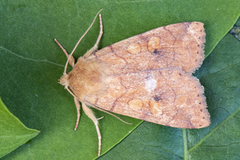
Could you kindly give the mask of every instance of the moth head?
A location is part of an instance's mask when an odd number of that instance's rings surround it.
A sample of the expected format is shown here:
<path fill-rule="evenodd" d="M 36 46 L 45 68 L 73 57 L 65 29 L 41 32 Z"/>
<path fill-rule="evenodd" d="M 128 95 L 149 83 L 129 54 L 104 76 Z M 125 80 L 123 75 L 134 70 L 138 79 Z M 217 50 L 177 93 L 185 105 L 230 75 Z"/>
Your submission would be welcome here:
<path fill-rule="evenodd" d="M 65 87 L 65 89 L 67 89 L 69 85 L 68 76 L 68 74 L 64 73 L 59 80 L 59 83 Z"/>
<path fill-rule="evenodd" d="M 64 86 L 64 87 L 71 95 L 75 97 L 74 93 L 69 89 L 69 75 L 65 73 L 63 73 L 63 74 L 59 80 L 59 82 L 57 83 L 59 83 Z"/>

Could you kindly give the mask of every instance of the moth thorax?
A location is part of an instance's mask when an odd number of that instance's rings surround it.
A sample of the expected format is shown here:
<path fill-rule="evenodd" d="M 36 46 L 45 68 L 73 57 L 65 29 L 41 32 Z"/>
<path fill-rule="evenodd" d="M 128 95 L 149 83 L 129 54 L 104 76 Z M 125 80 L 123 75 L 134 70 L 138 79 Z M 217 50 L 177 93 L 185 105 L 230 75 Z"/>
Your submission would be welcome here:
<path fill-rule="evenodd" d="M 59 83 L 64 86 L 65 86 L 65 88 L 69 86 L 68 75 L 69 74 L 63 74 L 59 80 Z"/>

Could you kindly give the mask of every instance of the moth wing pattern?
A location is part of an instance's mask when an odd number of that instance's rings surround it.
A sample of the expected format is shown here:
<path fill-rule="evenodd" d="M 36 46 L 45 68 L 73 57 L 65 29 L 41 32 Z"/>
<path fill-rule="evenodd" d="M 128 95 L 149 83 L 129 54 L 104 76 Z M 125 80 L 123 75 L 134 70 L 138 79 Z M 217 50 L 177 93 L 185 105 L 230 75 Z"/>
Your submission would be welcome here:
<path fill-rule="evenodd" d="M 159 68 L 169 67 L 173 67 L 177 66 L 182 68 L 186 73 L 193 73 L 196 69 L 200 67 L 204 58 L 204 52 L 205 34 L 204 30 L 203 23 L 199 22 L 186 22 L 184 23 L 174 24 L 157 28 L 121 41 L 104 48 L 100 50 L 93 55 L 99 60 L 108 62 L 111 66 L 115 73 L 131 73 L 137 71 L 147 70 Z"/>
<path fill-rule="evenodd" d="M 196 69 L 200 67 L 204 58 L 204 52 L 205 34 L 203 24 L 199 22 L 185 22 L 161 27 L 132 37 L 116 43 L 100 50 L 91 55 L 88 59 L 96 59 L 97 61 L 104 62 L 110 66 L 111 76 L 105 79 L 106 83 L 106 91 L 96 96 L 85 96 L 84 101 L 90 104 L 112 112 L 140 119 L 159 124 L 180 128 L 201 128 L 210 125 L 210 117 L 207 108 L 204 94 L 204 90 L 198 79 L 191 75 Z"/>

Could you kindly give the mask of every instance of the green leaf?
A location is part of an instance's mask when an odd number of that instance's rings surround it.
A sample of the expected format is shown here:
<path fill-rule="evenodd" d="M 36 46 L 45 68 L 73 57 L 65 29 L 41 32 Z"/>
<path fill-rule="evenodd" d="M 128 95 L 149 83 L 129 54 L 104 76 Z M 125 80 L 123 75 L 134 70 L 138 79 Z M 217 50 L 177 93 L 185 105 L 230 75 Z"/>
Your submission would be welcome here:
<path fill-rule="evenodd" d="M 0 95 L 9 109 L 13 113 L 27 126 L 41 130 L 41 134 L 28 144 L 35 147 L 28 148 L 28 145 L 23 145 L 2 159 L 91 159 L 97 158 L 97 134 L 93 124 L 83 112 L 78 130 L 73 130 L 76 119 L 76 111 L 72 96 L 57 83 L 62 74 L 66 59 L 65 55 L 52 39 L 56 38 L 70 52 L 78 40 L 88 27 L 99 10 L 103 8 L 102 14 L 104 29 L 104 34 L 99 47 L 102 48 L 113 43 L 158 27 L 179 22 L 194 21 L 204 22 L 207 36 L 205 55 L 208 56 L 221 39 L 232 27 L 239 15 L 240 4 L 238 0 L 231 0 L 227 1 L 222 0 L 182 1 L 124 1 L 120 0 L 114 1 L 96 1 L 92 0 L 66 1 L 25 1 L 0 1 L 0 18 L 2 23 L 0 27 L 0 38 L 1 82 Z M 175 157 L 173 153 L 177 152 L 177 157 L 184 158 L 184 150 L 183 139 L 188 139 L 188 147 L 192 147 L 200 141 L 219 124 L 213 120 L 210 128 L 198 130 L 183 130 L 144 122 L 138 128 L 134 130 L 142 121 L 123 116 L 119 117 L 134 124 L 128 125 L 123 123 L 113 117 L 94 110 L 97 117 L 105 116 L 100 122 L 100 128 L 102 135 L 102 154 L 115 152 L 114 158 L 118 158 L 121 150 L 117 153 L 110 149 L 117 144 L 132 132 L 131 136 L 137 133 L 136 141 L 140 141 L 143 136 L 145 140 L 151 140 L 152 145 L 161 145 L 161 141 L 165 142 L 161 148 L 165 146 L 171 151 L 170 155 L 165 151 L 155 153 L 168 159 L 168 155 Z M 74 53 L 76 58 L 83 54 L 95 44 L 99 30 L 99 24 L 98 19 Z M 142 157 L 147 156 L 146 152 L 152 153 L 151 158 L 155 156 L 148 147 L 147 151 L 125 147 L 125 151 L 130 150 Z M 214 112 L 214 106 L 206 89 L 209 110 L 212 117 L 218 115 Z M 198 74 L 206 70 L 210 66 L 202 66 Z M 147 130 L 141 134 L 138 129 L 143 126 Z M 220 120 L 224 121 L 227 117 L 222 117 L 220 112 Z M 235 62 L 240 58 L 234 57 Z M 193 154 L 195 149 L 188 152 Z M 218 90 L 220 86 L 214 85 Z M 231 91 L 226 95 L 230 97 Z M 209 79 L 209 83 L 214 81 Z M 156 134 L 151 134 L 148 130 Z M 151 137 L 155 137 L 153 142 Z M 136 155 L 130 157 L 134 159 Z M 219 77 L 213 80 L 217 81 Z"/>
<path fill-rule="evenodd" d="M 232 29 L 231 29 L 229 33 L 231 33 L 234 37 L 240 41 L 240 16 L 238 20 L 236 23 Z"/>
<path fill-rule="evenodd" d="M 31 139 L 38 135 L 39 131 L 32 129 L 30 129 L 25 126 L 12 114 L 9 111 L 3 103 L 1 99 L 0 100 L 0 158 L 4 156 L 17 148 Z M 27 144 L 29 148 L 31 147 L 29 146 L 31 145 Z"/>

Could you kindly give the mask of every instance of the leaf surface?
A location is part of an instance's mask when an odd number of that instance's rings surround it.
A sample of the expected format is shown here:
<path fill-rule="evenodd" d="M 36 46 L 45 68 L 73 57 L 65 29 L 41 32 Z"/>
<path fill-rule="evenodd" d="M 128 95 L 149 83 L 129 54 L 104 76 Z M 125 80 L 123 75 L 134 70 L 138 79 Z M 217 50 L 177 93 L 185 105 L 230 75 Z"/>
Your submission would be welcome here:
<path fill-rule="evenodd" d="M 28 148 L 30 148 L 33 146 L 30 146 L 30 140 L 39 134 L 39 131 L 32 129 L 30 129 L 25 126 L 12 114 L 9 111 L 3 103 L 1 99 L 0 100 L 0 158 L 11 152 L 13 150 L 25 143 L 27 142 Z"/>

